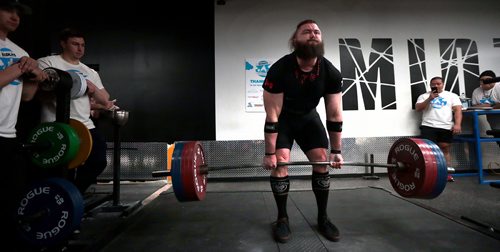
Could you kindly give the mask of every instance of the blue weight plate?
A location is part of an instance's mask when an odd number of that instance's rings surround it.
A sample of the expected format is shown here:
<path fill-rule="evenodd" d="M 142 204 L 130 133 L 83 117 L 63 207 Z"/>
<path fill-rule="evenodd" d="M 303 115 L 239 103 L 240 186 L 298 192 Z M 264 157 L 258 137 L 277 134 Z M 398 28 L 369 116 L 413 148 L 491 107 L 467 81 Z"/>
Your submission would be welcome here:
<path fill-rule="evenodd" d="M 437 176 L 436 183 L 433 190 L 432 191 L 429 195 L 429 199 L 435 198 L 440 195 L 443 191 L 446 185 L 447 181 L 447 165 L 446 160 L 439 146 L 430 140 L 426 139 L 423 139 L 426 141 L 433 151 L 435 155 L 437 163 Z"/>
<path fill-rule="evenodd" d="M 84 201 L 78 189 L 70 182 L 61 178 L 50 178 L 36 183 L 29 188 L 17 205 L 16 209 L 16 232 L 21 239 L 33 246 L 47 247 L 58 244 L 66 240 L 80 225 L 84 210 Z"/>
<path fill-rule="evenodd" d="M 446 160 L 442 152 L 439 147 L 433 142 L 429 140 L 427 140 L 427 141 L 435 154 L 438 165 L 437 167 L 438 171 L 438 176 L 436 180 L 436 184 L 433 190 L 430 194 L 428 198 L 433 199 L 431 198 L 435 198 L 441 194 L 445 187 L 447 182 L 447 165 Z"/>
<path fill-rule="evenodd" d="M 186 201 L 186 194 L 184 191 L 181 168 L 182 168 L 182 155 L 184 147 L 184 143 L 182 142 L 176 142 L 172 156 L 172 161 L 170 175 L 171 173 L 172 182 L 172 186 L 177 200 L 182 202 Z"/>

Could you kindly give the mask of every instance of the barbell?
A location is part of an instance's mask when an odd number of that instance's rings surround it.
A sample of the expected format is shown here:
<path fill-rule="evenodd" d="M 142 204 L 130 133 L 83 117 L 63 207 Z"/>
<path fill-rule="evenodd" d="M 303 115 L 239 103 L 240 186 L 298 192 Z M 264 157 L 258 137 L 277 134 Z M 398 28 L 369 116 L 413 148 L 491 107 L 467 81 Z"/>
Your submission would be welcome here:
<path fill-rule="evenodd" d="M 430 140 L 415 138 L 399 138 L 390 148 L 386 164 L 376 163 L 344 162 L 342 166 L 362 166 L 387 167 L 390 182 L 395 191 L 402 197 L 431 199 L 437 197 L 444 189 L 447 182 L 447 174 L 455 172 L 453 168 L 447 166 L 445 158 L 439 147 Z M 204 199 L 206 195 L 207 177 L 209 171 L 251 168 L 252 167 L 262 167 L 262 164 L 248 164 L 219 167 L 211 167 L 206 163 L 203 147 L 199 141 L 187 141 L 183 142 L 176 142 L 172 149 L 168 149 L 167 166 L 171 168 L 170 171 L 156 171 L 152 172 L 152 177 L 162 177 L 169 176 L 172 181 L 172 187 L 178 201 L 182 202 L 189 201 L 199 201 Z M 277 166 L 316 165 L 330 165 L 330 162 L 295 161 L 297 162 L 279 162 Z"/>

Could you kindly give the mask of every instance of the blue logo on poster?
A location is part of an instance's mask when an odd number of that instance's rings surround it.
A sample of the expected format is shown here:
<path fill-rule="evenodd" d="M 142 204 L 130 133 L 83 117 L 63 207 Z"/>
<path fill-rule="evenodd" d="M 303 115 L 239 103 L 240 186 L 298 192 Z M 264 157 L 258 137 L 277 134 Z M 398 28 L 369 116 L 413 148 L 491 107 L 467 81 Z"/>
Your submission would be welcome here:
<path fill-rule="evenodd" d="M 268 61 L 262 60 L 257 63 L 255 70 L 257 74 L 261 77 L 266 77 L 268 71 L 270 67 L 270 65 Z"/>
<path fill-rule="evenodd" d="M 249 70 L 253 69 L 253 67 L 248 61 L 244 62 L 246 63 L 245 66 L 245 70 Z"/>

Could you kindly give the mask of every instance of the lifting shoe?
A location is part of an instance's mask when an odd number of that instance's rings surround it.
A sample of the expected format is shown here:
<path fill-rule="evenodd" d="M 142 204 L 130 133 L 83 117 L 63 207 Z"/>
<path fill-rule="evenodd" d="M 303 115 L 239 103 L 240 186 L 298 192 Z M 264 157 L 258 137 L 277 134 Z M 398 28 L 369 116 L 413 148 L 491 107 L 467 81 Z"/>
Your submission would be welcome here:
<path fill-rule="evenodd" d="M 273 233 L 275 240 L 281 243 L 285 243 L 289 240 L 290 236 L 290 230 L 288 220 L 287 218 L 281 218 L 274 222 L 273 225 Z"/>

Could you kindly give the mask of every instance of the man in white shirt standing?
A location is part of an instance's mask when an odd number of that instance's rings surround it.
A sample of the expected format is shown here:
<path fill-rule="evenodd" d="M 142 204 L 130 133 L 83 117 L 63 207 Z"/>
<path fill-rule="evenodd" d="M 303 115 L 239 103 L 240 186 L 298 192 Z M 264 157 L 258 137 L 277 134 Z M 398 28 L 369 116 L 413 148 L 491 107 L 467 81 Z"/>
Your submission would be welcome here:
<path fill-rule="evenodd" d="M 479 84 L 480 86 L 475 89 L 472 94 L 472 105 L 478 107 L 490 108 L 495 109 L 500 109 L 500 85 L 497 84 L 495 80 L 496 76 L 494 72 L 490 70 L 486 70 L 481 73 L 479 77 Z M 487 120 L 491 128 L 496 130 L 492 132 L 495 138 L 500 138 L 500 134 L 497 133 L 500 128 L 500 115 L 487 115 Z M 496 143 L 500 146 L 500 142 Z"/>
<path fill-rule="evenodd" d="M 80 61 L 85 52 L 85 41 L 84 36 L 81 32 L 68 28 L 61 31 L 59 40 L 62 50 L 62 54 L 49 56 L 38 59 L 38 63 L 42 69 L 51 67 L 70 72 L 75 72 L 82 75 L 87 81 L 89 88 L 89 95 L 96 97 L 100 97 L 104 104 L 98 105 L 100 109 L 112 110 L 116 108 L 113 101 L 109 101 L 109 95 L 102 84 L 101 79 L 98 73 Z M 100 132 L 96 129 L 94 123 L 91 119 L 91 105 L 89 96 L 85 95 L 70 100 L 70 118 L 75 119 L 81 122 L 89 129 L 92 136 L 93 143 L 90 155 L 84 164 L 77 168 L 74 182 L 82 194 L 87 190 L 90 185 L 96 183 L 97 177 L 103 172 L 107 165 L 106 152 L 106 143 L 104 138 Z M 56 115 L 55 100 L 51 100 L 42 102 L 42 121 L 55 121 Z"/>
<path fill-rule="evenodd" d="M 415 107 L 416 111 L 422 111 L 422 120 L 420 128 L 422 138 L 428 139 L 436 143 L 442 151 L 449 167 L 451 162 L 450 148 L 453 140 L 453 134 L 458 134 L 461 132 L 462 112 L 462 105 L 458 95 L 449 91 L 445 91 L 443 81 L 441 77 L 433 77 L 430 82 L 431 91 L 420 95 L 417 100 Z M 452 176 L 448 174 L 448 181 L 454 181 Z"/>
<path fill-rule="evenodd" d="M 0 188 L 2 192 L 2 207 L 0 207 L 0 215 L 3 219 L 1 227 L 2 235 L 2 246 L 11 248 L 10 243 L 19 250 L 19 246 L 15 245 L 16 239 L 14 236 L 17 223 L 15 223 L 15 207 L 21 194 L 29 183 L 28 178 L 28 171 L 20 151 L 20 144 L 16 130 L 17 120 L 21 101 L 27 101 L 33 98 L 38 88 L 38 83 L 48 78 L 45 73 L 39 69 L 37 61 L 29 57 L 28 53 L 8 38 L 9 34 L 17 29 L 20 23 L 23 14 L 29 14 L 32 10 L 27 6 L 12 0 L 0 0 L 0 159 L 2 163 L 2 180 Z"/>

